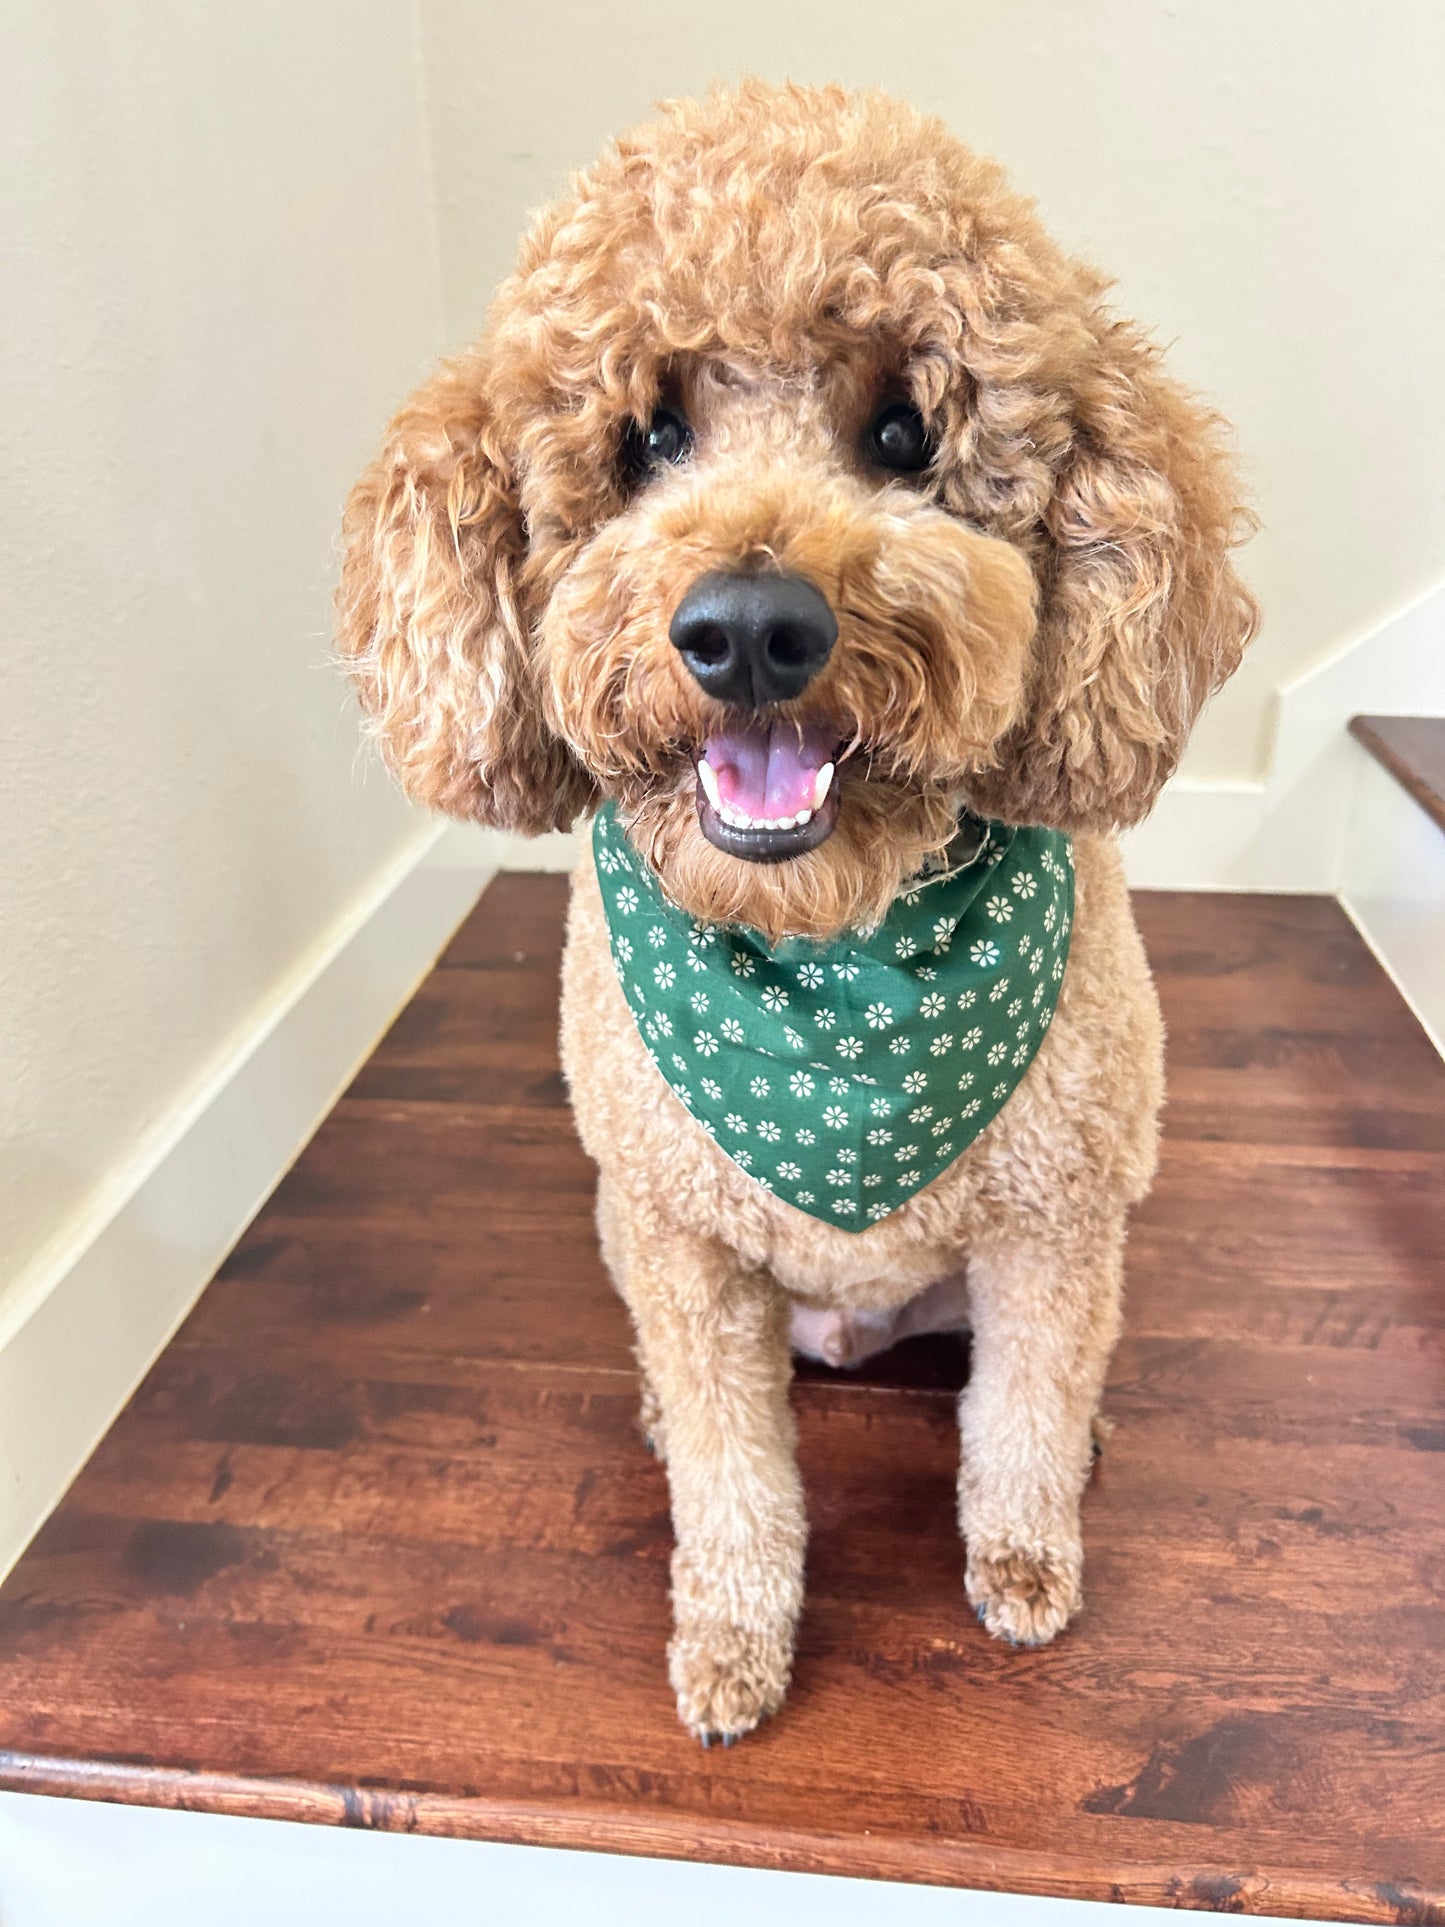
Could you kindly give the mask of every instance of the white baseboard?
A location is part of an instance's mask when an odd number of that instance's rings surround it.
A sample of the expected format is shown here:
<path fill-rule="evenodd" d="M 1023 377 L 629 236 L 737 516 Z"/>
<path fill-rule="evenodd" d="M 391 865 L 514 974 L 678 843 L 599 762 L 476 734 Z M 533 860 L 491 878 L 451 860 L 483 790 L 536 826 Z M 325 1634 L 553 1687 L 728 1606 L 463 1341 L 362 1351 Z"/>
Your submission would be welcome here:
<path fill-rule="evenodd" d="M 310 1927 L 314 1922 L 379 1927 L 410 1920 L 438 1927 L 575 1927 L 633 1927 L 637 1921 L 687 1921 L 691 1927 L 730 1927 L 741 1918 L 758 1927 L 915 1927 L 1117 1927 L 1173 1927 L 1177 1914 L 1149 1904 L 1123 1910 L 1108 1902 L 907 1885 L 850 1878 L 418 1835 L 0 1793 L 0 1916 L 7 1927 L 72 1927 L 100 1921 L 107 1927 Z M 1226 1918 L 1201 1909 L 1194 1918 Z"/>
<path fill-rule="evenodd" d="M 480 893 L 495 864 L 455 831 L 438 828 L 418 839 L 332 929 L 131 1160 L 81 1222 L 73 1223 L 18 1285 L 0 1321 L 0 1576 L 8 1570 L 60 1497 L 254 1214 L 280 1179 Z"/>

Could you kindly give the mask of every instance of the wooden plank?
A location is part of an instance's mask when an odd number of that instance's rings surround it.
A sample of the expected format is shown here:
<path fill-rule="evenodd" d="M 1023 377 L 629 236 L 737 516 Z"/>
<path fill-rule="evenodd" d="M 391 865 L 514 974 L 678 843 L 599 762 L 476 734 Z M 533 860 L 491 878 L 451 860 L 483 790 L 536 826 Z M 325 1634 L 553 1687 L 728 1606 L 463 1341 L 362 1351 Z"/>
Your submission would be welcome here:
<path fill-rule="evenodd" d="M 663 1472 L 641 1449 L 627 1322 L 599 1264 L 591 1222 L 592 1180 L 563 1104 L 553 1036 L 563 894 L 558 878 L 501 877 L 318 1135 L 0 1593 L 0 1785 L 106 1799 L 1085 1897 L 1372 1921 L 1445 1920 L 1445 1516 L 1445 1370 L 1445 1071 L 1336 905 L 1317 900 L 1153 895 L 1138 904 L 1169 1021 L 1174 1072 L 1161 1179 L 1134 1226 L 1127 1321 L 1107 1399 L 1118 1430 L 1085 1500 L 1088 1608 L 1066 1637 L 1038 1654 L 996 1646 L 966 1611 L 953 1513 L 954 1395 L 968 1368 L 963 1345 L 919 1340 L 849 1376 L 803 1368 L 795 1392 L 810 1517 L 809 1591 L 793 1691 L 782 1716 L 729 1752 L 702 1753 L 676 1723 L 663 1671 L 670 1539 Z"/>
<path fill-rule="evenodd" d="M 1445 831 L 1445 718 L 1364 715 L 1351 718 L 1350 730 L 1428 814 L 1438 827 Z"/>

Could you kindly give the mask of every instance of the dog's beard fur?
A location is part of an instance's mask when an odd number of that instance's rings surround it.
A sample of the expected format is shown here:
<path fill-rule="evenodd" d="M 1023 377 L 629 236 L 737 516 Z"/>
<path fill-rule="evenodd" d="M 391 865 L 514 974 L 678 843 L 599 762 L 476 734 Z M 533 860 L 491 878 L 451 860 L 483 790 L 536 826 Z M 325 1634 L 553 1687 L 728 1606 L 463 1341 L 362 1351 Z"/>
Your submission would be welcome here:
<path fill-rule="evenodd" d="M 949 843 L 970 775 L 992 767 L 998 742 L 1018 716 L 1035 613 L 1033 576 L 1023 555 L 898 487 L 879 487 L 820 463 L 781 461 L 776 448 L 665 477 L 571 556 L 550 588 L 540 632 L 550 721 L 620 809 L 629 834 L 674 902 L 700 920 L 748 925 L 774 941 L 786 935 L 828 939 L 844 930 L 876 927 L 904 881 Z M 779 718 L 835 728 L 841 752 L 837 827 L 816 850 L 776 863 L 753 863 L 715 848 L 702 834 L 696 808 L 696 760 L 710 734 L 727 726 L 729 712 L 698 689 L 668 638 L 670 616 L 692 582 L 709 570 L 761 567 L 797 571 L 825 592 L 839 620 L 839 639 L 825 668 L 797 701 L 777 708 Z"/>

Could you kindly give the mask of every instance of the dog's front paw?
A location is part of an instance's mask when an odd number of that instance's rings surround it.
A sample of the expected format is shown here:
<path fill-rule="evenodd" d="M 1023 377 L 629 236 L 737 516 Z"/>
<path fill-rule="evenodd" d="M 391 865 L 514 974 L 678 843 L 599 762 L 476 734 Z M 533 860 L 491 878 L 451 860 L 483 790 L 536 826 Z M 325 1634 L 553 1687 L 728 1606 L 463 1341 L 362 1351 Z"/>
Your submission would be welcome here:
<path fill-rule="evenodd" d="M 967 1547 L 966 1584 L 968 1595 L 988 1632 L 1012 1644 L 1034 1646 L 1045 1644 L 1061 1631 L 1082 1605 L 1082 1553 L 1078 1545 L 1016 1545 L 1003 1541 L 987 1541 Z"/>
<path fill-rule="evenodd" d="M 669 1672 L 682 1722 L 707 1746 L 715 1738 L 727 1745 L 776 1711 L 785 1695 L 791 1673 L 791 1640 L 772 1633 L 714 1622 L 694 1627 L 679 1627 L 669 1647 Z"/>

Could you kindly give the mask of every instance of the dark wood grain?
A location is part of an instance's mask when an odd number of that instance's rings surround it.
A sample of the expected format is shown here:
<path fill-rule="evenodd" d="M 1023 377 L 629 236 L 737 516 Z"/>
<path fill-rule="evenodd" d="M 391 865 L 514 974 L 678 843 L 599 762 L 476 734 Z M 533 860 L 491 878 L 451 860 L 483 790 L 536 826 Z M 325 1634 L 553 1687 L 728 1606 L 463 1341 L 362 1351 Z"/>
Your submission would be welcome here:
<path fill-rule="evenodd" d="M 1445 718 L 1429 718 L 1364 715 L 1351 718 L 1350 731 L 1412 796 L 1440 828 L 1445 831 Z"/>
<path fill-rule="evenodd" d="M 572 1134 L 553 1042 L 564 883 L 501 877 L 263 1212 L 0 1593 L 0 1785 L 113 1800 L 1064 1895 L 1371 1921 L 1445 1922 L 1445 1070 L 1336 905 L 1325 900 L 1157 894 L 1138 903 L 1170 1023 L 1171 1091 L 1161 1178 L 1132 1235 L 1127 1325 L 1107 1398 L 1117 1429 L 1085 1501 L 1088 1608 L 1068 1635 L 1038 1654 L 993 1644 L 966 1610 L 953 1516 L 954 1392 L 968 1369 L 961 1345 L 917 1341 L 852 1376 L 802 1371 L 795 1394 L 813 1534 L 796 1680 L 783 1716 L 732 1751 L 701 1752 L 676 1722 L 663 1672 L 670 1539 L 664 1476 L 640 1446 L 628 1329 L 595 1254 L 591 1171 Z"/>

